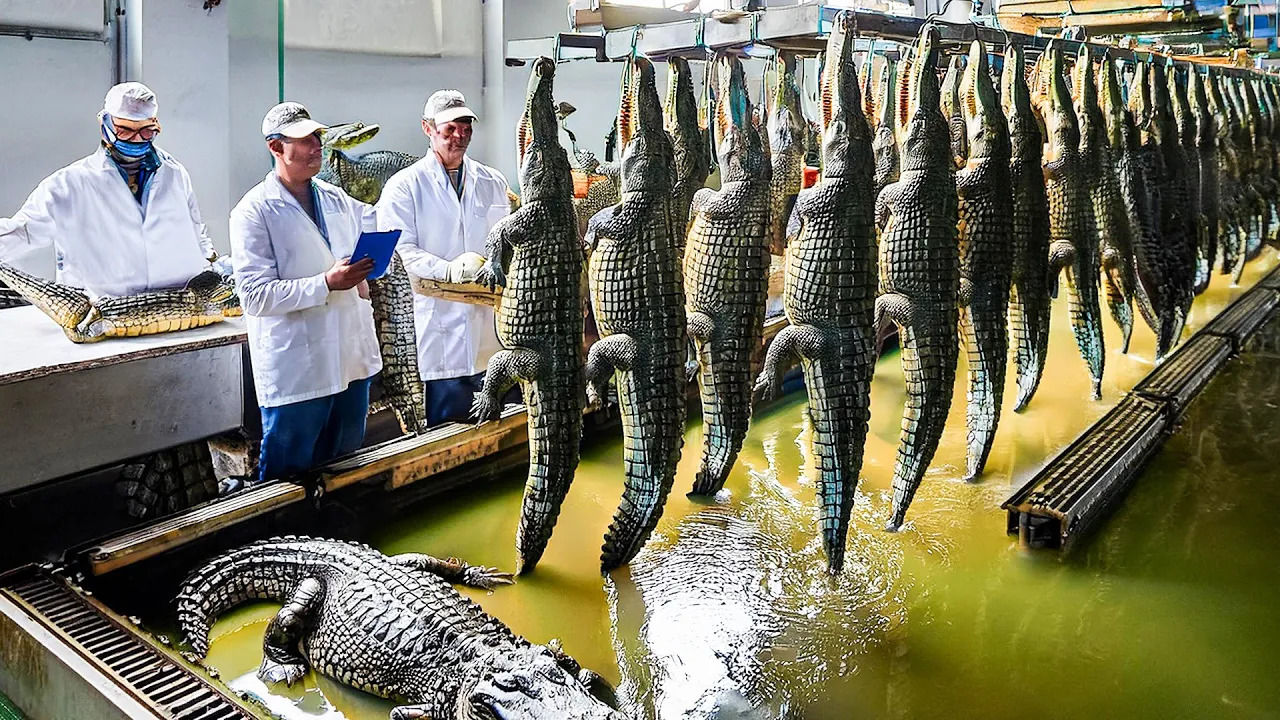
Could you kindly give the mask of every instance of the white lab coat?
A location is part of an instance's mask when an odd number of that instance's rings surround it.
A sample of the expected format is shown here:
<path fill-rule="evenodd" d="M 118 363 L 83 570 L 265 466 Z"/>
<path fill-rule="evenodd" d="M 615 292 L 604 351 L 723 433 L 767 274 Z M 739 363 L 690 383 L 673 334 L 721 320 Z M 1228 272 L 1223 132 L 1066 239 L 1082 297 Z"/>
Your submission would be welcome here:
<path fill-rule="evenodd" d="M 430 151 L 424 158 L 395 174 L 385 185 L 377 206 L 379 230 L 402 229 L 397 249 L 409 273 L 419 277 L 446 280 L 448 262 L 467 251 L 486 255 L 485 240 L 490 226 L 509 213 L 508 184 L 500 172 L 464 156 L 463 167 L 463 193 L 460 200 L 436 154 Z M 435 299 L 415 294 L 414 301 L 420 376 L 426 381 L 467 376 L 484 371 L 490 357 L 501 347 L 495 332 L 493 308 Z"/>
<path fill-rule="evenodd" d="M 146 186 L 141 203 L 133 196 L 114 162 L 101 147 L 97 152 L 53 173 L 38 185 L 12 219 L 0 219 L 0 261 L 30 269 L 39 250 L 54 246 L 57 282 L 85 289 L 91 297 L 128 295 L 181 286 L 206 269 L 213 251 L 186 168 L 157 147 L 160 165 Z"/>
<path fill-rule="evenodd" d="M 357 290 L 329 291 L 324 275 L 338 259 L 351 256 L 361 231 L 375 229 L 373 207 L 355 200 L 335 186 L 316 180 L 317 196 L 329 237 L 328 246 L 318 227 L 272 171 L 242 198 L 230 215 L 230 236 L 237 289 L 245 312 L 254 381 L 260 407 L 274 407 L 331 395 L 345 390 L 352 381 L 369 378 L 383 367 L 370 302 L 360 297 Z"/>

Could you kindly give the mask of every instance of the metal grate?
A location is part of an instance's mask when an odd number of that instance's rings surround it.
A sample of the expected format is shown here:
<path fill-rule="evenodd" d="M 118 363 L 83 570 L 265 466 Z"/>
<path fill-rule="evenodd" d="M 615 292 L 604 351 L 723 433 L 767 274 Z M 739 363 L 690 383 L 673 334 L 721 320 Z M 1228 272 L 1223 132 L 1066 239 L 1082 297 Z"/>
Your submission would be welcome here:
<path fill-rule="evenodd" d="M 1241 297 L 1204 327 L 1202 333 L 1224 336 L 1231 339 L 1237 352 L 1242 348 L 1245 341 L 1270 318 L 1280 300 L 1276 291 L 1262 287 L 1256 287 Z"/>
<path fill-rule="evenodd" d="M 1025 544 L 1037 547 L 1068 547 L 1105 515 L 1112 504 L 1127 488 L 1142 464 L 1158 445 L 1169 422 L 1164 405 L 1131 395 L 1126 397 L 1001 506 L 1009 512 L 1008 532 L 1019 534 Z"/>
<path fill-rule="evenodd" d="M 1198 395 L 1212 378 L 1227 362 L 1232 354 L 1232 341 L 1227 338 L 1209 334 L 1198 334 L 1181 346 L 1175 354 L 1160 365 L 1133 388 L 1134 392 L 1149 398 L 1169 401 L 1172 405 L 1172 410 L 1176 415 L 1184 412 L 1192 399 Z"/>
<path fill-rule="evenodd" d="M 138 635 L 67 585 L 65 581 L 39 569 L 29 568 L 15 573 L 0 591 L 21 604 L 40 622 L 72 643 L 83 656 L 140 701 L 156 710 L 158 715 L 183 720 L 249 720 L 253 717 L 222 692 L 142 639 Z"/>

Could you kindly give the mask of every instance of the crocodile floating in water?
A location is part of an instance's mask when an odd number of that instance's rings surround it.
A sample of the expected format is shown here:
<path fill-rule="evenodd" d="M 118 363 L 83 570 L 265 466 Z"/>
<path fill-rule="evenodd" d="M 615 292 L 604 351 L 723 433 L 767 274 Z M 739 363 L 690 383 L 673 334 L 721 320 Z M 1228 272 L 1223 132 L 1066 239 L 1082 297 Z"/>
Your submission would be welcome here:
<path fill-rule="evenodd" d="M 0 262 L 0 280 L 56 322 L 73 343 L 97 342 L 107 338 L 132 337 L 178 331 L 207 326 L 242 313 L 232 279 L 211 270 L 198 274 L 182 288 L 153 291 L 122 297 L 103 296 L 93 301 L 80 289 L 33 276 Z"/>
<path fill-rule="evenodd" d="M 530 643 L 451 587 L 454 583 L 483 589 L 512 582 L 506 573 L 418 553 L 388 556 L 361 544 L 303 537 L 282 537 L 250 544 L 221 555 L 195 571 L 184 583 L 176 601 L 179 626 L 197 656 L 206 656 L 213 620 L 231 608 L 252 600 L 270 600 L 284 605 L 266 629 L 259 678 L 291 685 L 302 678 L 308 666 L 345 684 L 402 703 L 390 712 L 392 720 L 423 718 L 467 720 L 562 719 L 619 720 L 625 716 L 596 699 L 589 690 L 600 680 L 558 649 Z"/>
<path fill-rule="evenodd" d="M 711 157 L 705 131 L 699 124 L 697 100 L 693 88 L 692 73 L 687 59 L 675 57 L 668 60 L 668 82 L 666 100 L 664 107 L 664 125 L 671 139 L 676 171 L 675 184 L 672 190 L 676 227 L 679 231 L 677 243 L 683 249 L 690 208 L 694 194 L 704 186 L 710 171 Z"/>
<path fill-rule="evenodd" d="M 373 151 L 351 156 L 344 151 L 367 141 L 377 134 L 379 126 L 355 122 L 330 127 L 323 132 L 322 141 L 323 154 L 322 167 L 317 178 L 342 188 L 353 197 L 366 203 L 373 204 L 379 200 L 382 189 L 391 176 L 421 159 L 419 156 L 393 151 Z"/>
<path fill-rule="evenodd" d="M 683 443 L 687 389 L 684 368 L 687 350 L 686 324 L 679 238 L 682 234 L 672 192 L 676 172 L 672 144 L 664 127 L 653 65 L 647 59 L 637 58 L 628 70 L 619 113 L 619 141 L 622 147 L 621 173 L 622 203 L 601 211 L 592 219 L 585 237 L 590 248 L 589 273 L 593 306 L 600 337 L 590 348 L 586 369 L 590 403 L 598 406 L 606 395 L 609 378 L 615 377 L 623 431 L 624 493 L 606 536 L 601 561 L 606 572 L 630 561 L 641 548 L 659 520 L 673 483 Z"/>
<path fill-rule="evenodd" d="M 1098 86 L 1089 47 L 1081 46 L 1074 68 L 1073 98 L 1080 130 L 1080 155 L 1094 215 L 1095 244 L 1098 249 L 1107 303 L 1111 316 L 1121 331 L 1120 351 L 1127 354 L 1133 327 L 1133 295 L 1136 281 L 1134 277 L 1132 240 L 1117 175 L 1115 159 L 1108 139 L 1106 122 L 1099 102 Z"/>
<path fill-rule="evenodd" d="M 702 459 L 693 487 L 694 494 L 714 494 L 723 487 L 745 439 L 750 419 L 755 362 L 761 346 L 770 256 L 767 248 L 770 166 L 761 138 L 752 123 L 752 107 L 746 91 L 744 70 L 738 58 L 724 54 L 718 58 L 721 84 L 716 102 L 714 124 L 721 176 L 720 190 L 703 188 L 694 195 L 683 264 L 689 334 L 695 345 L 704 424 Z"/>
<path fill-rule="evenodd" d="M 475 280 L 492 290 L 503 285 L 503 300 L 496 312 L 497 335 L 505 347 L 490 359 L 481 392 L 476 392 L 472 412 L 481 421 L 498 419 L 504 394 L 518 381 L 521 385 L 527 410 L 530 461 L 516 540 L 520 573 L 532 569 L 545 549 L 578 464 L 584 404 L 583 345 L 584 252 L 576 230 L 569 158 L 559 142 L 552 90 L 556 63 L 545 56 L 533 62 L 524 114 L 517 130 L 522 206 L 493 226 L 486 241 L 488 259 Z"/>
<path fill-rule="evenodd" d="M 1063 57 L 1058 41 L 1050 41 L 1037 65 L 1034 102 L 1047 130 L 1043 162 L 1045 181 L 1050 210 L 1050 278 L 1055 297 L 1059 274 L 1065 275 L 1073 335 L 1091 378 L 1093 399 L 1100 398 L 1105 358 L 1099 297 L 1099 254 L 1093 209 L 1082 156 L 1080 152 L 1080 134 L 1078 122 L 1063 72 Z"/>
<path fill-rule="evenodd" d="M 771 164 L 768 242 L 770 253 L 782 256 L 787 246 L 787 227 L 796 198 L 803 186 L 805 144 L 808 127 L 800 106 L 800 91 L 795 78 L 795 56 L 779 52 L 772 64 L 772 70 L 776 75 L 776 82 L 767 113 L 767 129 Z"/>
<path fill-rule="evenodd" d="M 1011 144 L 1010 176 L 1012 193 L 1011 215 L 1013 258 L 1009 311 L 1010 335 L 1014 345 L 1017 391 L 1014 411 L 1021 411 L 1027 407 L 1040 384 L 1047 355 L 1051 306 L 1048 287 L 1048 258 L 1049 236 L 1048 202 L 1042 172 L 1042 134 L 1032 106 L 1024 68 L 1023 51 L 1020 45 L 1009 45 L 1001 80 L 1002 86 L 1001 100 L 1008 124 Z"/>
<path fill-rule="evenodd" d="M 771 342 L 756 386 L 768 396 L 776 394 L 789 357 L 799 357 L 808 394 L 808 416 L 813 425 L 820 508 L 819 527 L 830 570 L 837 573 L 843 568 L 846 539 L 861 466 L 868 427 L 871 383 L 876 355 L 874 313 L 877 282 L 871 130 L 863 111 L 852 53 L 854 41 L 852 14 L 841 12 L 829 36 L 821 81 L 822 175 L 817 184 L 799 193 L 791 221 L 800 225 L 788 244 L 783 290 L 783 304 L 789 323 Z"/>
<path fill-rule="evenodd" d="M 948 125 L 939 108 L 939 84 L 935 69 L 940 38 L 934 26 L 926 26 L 918 42 L 908 79 L 907 94 L 899 99 L 901 168 L 899 180 L 886 187 L 876 200 L 876 218 L 883 227 L 879 247 L 881 294 L 875 302 L 876 323 L 886 317 L 898 325 L 907 390 L 901 438 L 893 477 L 893 512 L 886 529 L 897 531 L 939 444 L 951 403 L 958 352 L 959 257 L 957 247 L 957 200 Z"/>
<path fill-rule="evenodd" d="M 979 39 L 974 41 L 957 95 L 965 128 L 965 163 L 956 175 L 960 247 L 959 326 L 968 361 L 967 424 L 967 480 L 976 480 L 983 471 L 999 424 L 1008 354 L 1007 320 L 1013 261 L 1011 214 L 1009 208 L 1011 193 L 1011 143 L 1007 125 L 988 68 L 986 49 Z"/>

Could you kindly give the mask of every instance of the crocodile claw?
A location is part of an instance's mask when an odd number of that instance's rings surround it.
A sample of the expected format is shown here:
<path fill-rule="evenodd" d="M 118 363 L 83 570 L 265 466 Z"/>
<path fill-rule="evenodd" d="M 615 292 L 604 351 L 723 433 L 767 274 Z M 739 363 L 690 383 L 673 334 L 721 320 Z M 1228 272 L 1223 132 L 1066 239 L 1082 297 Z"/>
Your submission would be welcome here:
<path fill-rule="evenodd" d="M 264 657 L 257 674 L 260 679 L 269 684 L 279 683 L 283 682 L 286 686 L 290 686 L 304 676 L 306 672 L 306 666 L 301 663 L 283 663 L 274 661 L 269 658 Z"/>
<path fill-rule="evenodd" d="M 496 290 L 498 286 L 505 286 L 506 281 L 505 274 L 500 266 L 491 259 L 486 261 L 477 272 L 475 277 L 474 282 L 492 291 Z"/>
<path fill-rule="evenodd" d="M 496 402 L 488 393 L 481 391 L 473 394 L 473 402 L 470 411 L 471 417 L 475 419 L 477 424 L 498 419 L 500 413 L 501 407 L 500 403 Z"/>
<path fill-rule="evenodd" d="M 463 572 L 462 579 L 464 584 L 470 587 L 485 589 L 492 589 L 500 585 L 511 585 L 515 583 L 514 577 L 512 573 L 501 571 L 496 568 L 477 566 L 467 566 Z"/>

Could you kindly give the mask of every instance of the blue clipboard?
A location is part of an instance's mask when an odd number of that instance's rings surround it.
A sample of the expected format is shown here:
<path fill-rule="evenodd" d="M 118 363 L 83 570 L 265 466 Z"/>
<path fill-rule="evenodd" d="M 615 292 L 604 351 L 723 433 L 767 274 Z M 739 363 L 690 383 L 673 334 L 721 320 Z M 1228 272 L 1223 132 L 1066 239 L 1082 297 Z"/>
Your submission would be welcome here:
<path fill-rule="evenodd" d="M 353 264 L 364 258 L 372 258 L 375 266 L 367 278 L 371 279 L 377 279 L 383 276 L 387 271 L 398 240 L 401 234 L 401 230 L 396 230 L 377 232 L 362 232 L 358 240 L 349 262 Z"/>

